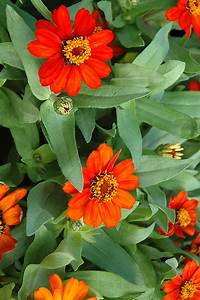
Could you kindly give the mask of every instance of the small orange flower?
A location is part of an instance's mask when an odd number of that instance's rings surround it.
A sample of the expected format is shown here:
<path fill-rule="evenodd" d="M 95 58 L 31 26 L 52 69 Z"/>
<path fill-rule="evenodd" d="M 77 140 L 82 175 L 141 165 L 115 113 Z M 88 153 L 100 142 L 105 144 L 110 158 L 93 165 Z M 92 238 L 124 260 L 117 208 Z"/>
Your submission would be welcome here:
<path fill-rule="evenodd" d="M 109 29 L 109 26 L 106 20 L 102 16 L 99 10 L 94 10 L 92 14 L 96 21 L 95 33 L 96 32 L 106 29 Z M 113 57 L 117 58 L 117 57 L 121 56 L 125 52 L 124 48 L 118 45 L 116 45 L 115 41 L 113 41 L 108 45 L 112 48 L 113 52 Z"/>
<path fill-rule="evenodd" d="M 199 300 L 200 298 L 200 266 L 194 261 L 188 261 L 185 265 L 181 275 L 178 275 L 171 280 L 166 282 L 164 285 L 163 290 L 167 295 L 162 299 L 165 300 Z"/>
<path fill-rule="evenodd" d="M 191 246 L 189 250 L 190 252 L 200 257 L 200 233 L 198 233 L 195 239 L 192 241 Z"/>
<path fill-rule="evenodd" d="M 199 82 L 195 80 L 190 80 L 188 84 L 188 89 L 191 91 L 200 91 L 200 82 Z"/>
<path fill-rule="evenodd" d="M 175 224 L 173 224 L 169 221 L 168 220 L 169 228 L 169 229 L 167 233 L 168 236 L 172 236 L 174 234 L 179 237 L 184 238 L 185 238 L 184 232 L 185 233 L 191 236 L 195 235 L 195 227 L 197 219 L 197 214 L 196 209 L 198 204 L 198 200 L 193 199 L 189 200 L 187 197 L 187 193 L 185 192 L 181 192 L 176 196 L 172 197 L 169 202 L 169 208 L 174 209 L 176 214 L 176 217 Z M 166 234 L 161 230 L 160 230 L 160 234 Z"/>
<path fill-rule="evenodd" d="M 40 81 L 43 86 L 50 86 L 51 91 L 56 94 L 61 92 L 66 89 L 67 94 L 71 96 L 76 96 L 81 89 L 82 81 L 92 89 L 98 89 L 101 85 L 101 79 L 109 76 L 111 69 L 105 62 L 109 60 L 113 57 L 113 50 L 107 45 L 113 40 L 114 36 L 113 32 L 110 30 L 102 30 L 98 32 L 95 32 L 96 22 L 94 17 L 85 9 L 80 9 L 75 16 L 74 26 L 72 26 L 68 9 L 63 4 L 59 8 L 54 10 L 52 14 L 52 23 L 45 20 L 39 20 L 36 24 L 36 39 L 28 44 L 28 49 L 32 55 L 47 59 L 47 61 L 43 63 L 39 70 L 39 75 Z"/>
<path fill-rule="evenodd" d="M 198 0 L 178 0 L 177 5 L 167 10 L 165 14 L 166 18 L 170 21 L 178 21 L 178 23 L 181 29 L 183 29 L 186 33 L 188 38 L 190 37 L 191 33 L 191 27 L 198 36 L 200 36 L 200 1 Z"/>
<path fill-rule="evenodd" d="M 74 278 L 70 278 L 67 282 L 68 283 L 64 284 L 59 276 L 60 275 L 55 274 L 51 276 L 50 277 L 49 281 L 51 290 L 48 289 L 44 287 L 39 288 L 38 290 L 34 292 L 34 299 L 37 300 L 90 300 L 96 300 L 96 297 L 94 297 L 86 298 L 89 291 L 89 288 L 87 284 L 83 281 L 78 281 L 78 280 Z"/>
<path fill-rule="evenodd" d="M 134 165 L 130 159 L 125 160 L 114 166 L 119 156 L 121 151 L 119 151 L 113 157 L 113 151 L 111 147 L 105 144 L 101 144 L 97 149 L 90 154 L 87 160 L 86 165 L 83 169 L 84 183 L 84 187 L 82 192 L 77 191 L 70 182 L 66 182 L 63 189 L 66 193 L 75 195 L 70 200 L 68 204 L 69 207 L 66 214 L 73 220 L 80 220 L 83 216 L 84 223 L 93 227 L 98 227 L 103 223 L 109 228 L 116 226 L 120 220 L 121 216 L 121 208 L 131 209 L 136 202 L 134 198 L 128 191 L 138 188 L 139 182 L 138 177 L 132 175 L 134 171 Z"/>
<path fill-rule="evenodd" d="M 14 249 L 16 245 L 16 241 L 11 235 L 10 230 L 10 226 L 14 226 L 19 224 L 21 223 L 22 215 L 22 210 L 18 204 L 17 204 L 20 200 L 26 196 L 27 192 L 28 191 L 24 188 L 20 188 L 8 194 L 7 193 L 10 189 L 9 187 L 3 184 L 0 184 L 0 259 L 2 259 L 3 252 L 4 253 L 8 252 Z"/>

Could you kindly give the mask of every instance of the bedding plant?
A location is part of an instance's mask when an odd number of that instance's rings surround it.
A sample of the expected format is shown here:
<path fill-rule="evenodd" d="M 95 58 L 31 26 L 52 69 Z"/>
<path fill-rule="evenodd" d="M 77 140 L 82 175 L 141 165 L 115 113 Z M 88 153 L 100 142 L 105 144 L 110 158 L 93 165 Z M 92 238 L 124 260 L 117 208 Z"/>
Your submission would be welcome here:
<path fill-rule="evenodd" d="M 1 159 L 0 172 L 0 300 L 134 300 L 200 300 L 200 234 L 199 211 L 200 189 L 200 0 L 84 0 L 80 1 L 14 0 L 0 0 L 0 107 Z"/>

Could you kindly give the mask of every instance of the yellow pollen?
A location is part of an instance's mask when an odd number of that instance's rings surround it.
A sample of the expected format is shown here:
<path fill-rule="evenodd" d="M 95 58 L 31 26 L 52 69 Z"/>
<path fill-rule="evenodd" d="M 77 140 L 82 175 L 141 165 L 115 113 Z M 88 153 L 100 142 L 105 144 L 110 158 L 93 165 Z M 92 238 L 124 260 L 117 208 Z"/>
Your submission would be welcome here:
<path fill-rule="evenodd" d="M 186 210 L 182 208 L 178 210 L 176 216 L 176 223 L 182 227 L 187 227 L 191 222 L 191 218 L 187 210 Z"/>
<path fill-rule="evenodd" d="M 71 40 L 68 40 L 64 43 L 62 51 L 65 58 L 66 62 L 67 63 L 79 66 L 79 65 L 83 64 L 86 60 L 88 60 L 91 55 L 91 48 L 88 39 L 83 37 L 77 37 Z"/>
<path fill-rule="evenodd" d="M 103 172 L 101 173 L 95 177 L 91 184 L 90 188 L 91 196 L 93 199 L 106 202 L 106 201 L 110 201 L 116 196 L 118 188 L 118 184 L 119 185 L 115 176 L 111 172 L 107 173 L 108 172 Z"/>
<path fill-rule="evenodd" d="M 192 15 L 197 16 L 199 16 L 200 14 L 200 0 L 188 0 L 187 7 Z"/>
<path fill-rule="evenodd" d="M 184 148 L 179 144 L 166 144 L 165 146 L 164 144 L 160 151 L 159 149 L 159 154 L 160 154 L 164 157 L 174 158 L 175 159 L 180 160 L 182 158 L 183 154 L 183 152 Z"/>
<path fill-rule="evenodd" d="M 196 289 L 196 288 L 195 284 L 191 281 L 186 281 L 184 285 L 182 286 L 181 291 L 181 295 L 182 299 L 188 299 L 193 297 L 195 293 Z"/>
<path fill-rule="evenodd" d="M 2 218 L 0 214 L 0 234 L 3 234 L 5 229 L 5 225 L 3 221 L 2 222 Z"/>

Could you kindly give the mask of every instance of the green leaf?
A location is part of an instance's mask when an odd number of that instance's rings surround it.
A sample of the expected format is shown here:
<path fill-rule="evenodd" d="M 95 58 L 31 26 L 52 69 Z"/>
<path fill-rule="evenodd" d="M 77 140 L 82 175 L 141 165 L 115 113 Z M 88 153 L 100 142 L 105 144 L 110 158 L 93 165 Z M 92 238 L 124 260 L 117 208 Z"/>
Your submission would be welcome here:
<path fill-rule="evenodd" d="M 136 101 L 136 110 L 138 118 L 142 121 L 150 125 L 154 126 L 170 133 L 174 135 L 182 138 L 186 138 L 186 139 L 195 137 L 199 134 L 198 125 L 196 121 L 192 118 L 185 114 L 179 112 L 161 103 L 156 102 L 145 99 L 145 100 Z"/>
<path fill-rule="evenodd" d="M 32 3 L 38 12 L 46 19 L 51 20 L 51 13 L 41 0 L 31 0 Z"/>
<path fill-rule="evenodd" d="M 6 64 L 22 70 L 24 69 L 20 59 L 14 48 L 12 43 L 10 42 L 6 42 L 4 43 L 0 43 L 0 63 L 2 64 Z"/>
<path fill-rule="evenodd" d="M 24 179 L 25 171 L 24 165 L 23 165 L 19 163 L 6 163 L 8 164 L 1 165 L 0 168 L 0 181 L 7 185 L 11 187 L 15 187 L 19 185 L 23 180 Z"/>
<path fill-rule="evenodd" d="M 28 196 L 27 203 L 28 208 L 27 213 L 27 235 L 30 236 L 34 234 L 42 225 L 47 223 L 50 220 L 58 216 L 62 212 L 66 209 L 65 199 L 66 199 L 61 187 L 54 183 L 50 182 L 42 182 L 37 185 L 33 188 L 31 190 Z"/>
<path fill-rule="evenodd" d="M 186 91 L 183 91 L 179 92 L 166 92 L 162 100 L 162 103 L 165 104 L 169 107 L 192 117 L 195 117 L 200 118 L 200 108 L 199 110 L 200 104 L 200 92 Z"/>
<path fill-rule="evenodd" d="M 117 235 L 118 241 L 121 245 L 125 246 L 134 245 L 140 243 L 140 242 L 145 240 L 152 232 L 155 226 L 155 224 L 151 224 L 151 225 L 147 227 L 143 227 L 127 223 L 127 222 L 124 221 L 122 222 Z"/>
<path fill-rule="evenodd" d="M 165 182 L 161 183 L 161 186 L 168 190 L 177 191 L 192 191 L 196 189 L 200 188 L 200 182 L 195 176 L 191 174 L 187 171 L 185 171 L 180 174 L 172 179 Z"/>
<path fill-rule="evenodd" d="M 134 65 L 135 64 L 148 67 L 154 70 L 156 70 L 164 60 L 169 50 L 169 46 L 168 35 L 172 27 L 172 26 L 171 22 L 162 27 L 156 35 L 150 44 L 150 45 L 145 48 L 137 57 L 134 61 Z"/>
<path fill-rule="evenodd" d="M 135 25 L 126 25 L 126 26 L 118 30 L 116 33 L 119 40 L 122 45 L 127 48 L 138 47 L 143 47 L 144 45 L 144 41 L 141 36 L 141 33 L 140 33 Z"/>
<path fill-rule="evenodd" d="M 100 230 L 96 231 L 95 242 L 93 243 L 84 242 L 83 247 L 83 251 L 82 255 L 88 260 L 102 269 L 111 272 L 115 273 L 119 275 L 125 279 L 131 282 L 138 284 L 143 284 L 143 280 L 141 279 L 141 275 L 136 264 L 134 263 L 133 259 L 129 256 L 127 252 L 109 237 L 104 231 L 100 229 Z"/>
<path fill-rule="evenodd" d="M 34 34 L 30 28 L 21 17 L 11 6 L 7 6 L 6 10 L 7 16 L 7 24 L 9 33 L 15 49 L 17 52 L 21 60 L 27 76 L 29 84 L 33 93 L 38 99 L 43 100 L 48 99 L 50 94 L 50 90 L 48 88 L 42 87 L 39 81 L 38 75 L 38 71 L 40 64 L 40 60 L 30 55 L 27 49 L 27 43 L 35 39 Z"/>
<path fill-rule="evenodd" d="M 140 130 L 139 124 L 137 119 L 135 107 L 135 103 L 136 102 L 132 101 L 125 104 L 121 105 L 121 107 L 117 108 L 117 122 L 119 134 L 131 153 L 132 157 L 133 160 L 136 166 L 136 168 L 139 164 L 142 154 L 142 136 Z"/>
<path fill-rule="evenodd" d="M 82 263 L 83 265 L 83 260 L 81 259 L 82 243 L 82 239 L 80 233 L 71 231 L 68 231 L 67 235 L 66 236 L 61 242 L 55 251 L 45 257 L 41 264 L 43 266 L 48 269 L 54 269 L 62 267 L 67 265 L 71 263 L 75 271 Z"/>
<path fill-rule="evenodd" d="M 76 118 L 76 122 L 82 133 L 84 137 L 86 142 L 89 143 L 91 140 L 93 132 L 95 128 L 95 121 L 96 111 L 93 109 L 80 109 L 76 112 L 75 116 Z"/>
<path fill-rule="evenodd" d="M 12 298 L 11 299 L 12 295 L 12 292 L 14 288 L 15 284 L 13 283 L 11 283 L 1 288 L 0 289 L 0 299 L 5 300 L 11 300 Z"/>
<path fill-rule="evenodd" d="M 127 281 L 121 277 L 113 273 L 106 272 L 100 271 L 78 271 L 80 272 L 71 273 L 67 274 L 69 278 L 71 277 L 75 277 L 86 282 L 89 286 L 91 291 L 96 295 L 99 297 L 103 297 L 114 298 L 121 297 L 129 295 L 133 295 L 143 293 L 146 289 L 142 286 L 136 285 Z"/>
<path fill-rule="evenodd" d="M 42 121 L 44 125 L 47 132 L 49 142 L 51 147 L 53 151 L 57 157 L 58 163 L 65 177 L 72 182 L 75 187 L 79 190 L 82 190 L 83 186 L 82 169 L 80 161 L 76 144 L 75 135 L 75 120 L 73 111 L 69 115 L 65 116 L 60 115 L 55 112 L 52 101 L 47 101 L 41 105 L 41 113 Z"/>
<path fill-rule="evenodd" d="M 180 160 L 180 161 L 169 158 L 160 157 L 156 155 L 155 156 L 151 156 L 145 155 L 147 156 L 143 156 L 140 164 L 137 171 L 137 176 L 139 177 L 140 181 L 140 187 L 146 187 L 160 183 L 176 176 L 182 172 L 180 171 L 182 171 L 191 165 L 193 161 L 193 159 L 186 159 Z"/>
<path fill-rule="evenodd" d="M 110 1 L 106 1 L 102 0 L 98 2 L 97 5 L 100 9 L 101 10 L 102 10 L 105 16 L 106 20 L 110 23 L 112 23 L 113 18 L 112 11 L 112 3 Z"/>

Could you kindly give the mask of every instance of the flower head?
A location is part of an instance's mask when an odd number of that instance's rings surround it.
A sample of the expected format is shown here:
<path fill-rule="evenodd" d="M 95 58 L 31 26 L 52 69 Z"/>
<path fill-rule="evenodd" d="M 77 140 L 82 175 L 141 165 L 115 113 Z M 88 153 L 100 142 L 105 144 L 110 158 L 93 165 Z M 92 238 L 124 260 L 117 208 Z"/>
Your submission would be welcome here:
<path fill-rule="evenodd" d="M 164 285 L 163 290 L 167 295 L 162 299 L 165 300 L 199 300 L 200 298 L 200 266 L 194 261 L 188 261 L 185 266 L 183 270 L 181 275 L 178 275 L 171 280 L 166 282 Z"/>
<path fill-rule="evenodd" d="M 134 166 L 131 160 L 128 159 L 120 162 L 115 166 L 117 160 L 121 151 L 114 155 L 111 147 L 105 144 L 101 144 L 97 149 L 90 154 L 87 160 L 86 165 L 83 169 L 84 183 L 84 188 L 82 192 L 78 192 L 70 182 L 66 182 L 63 188 L 66 193 L 73 195 L 68 204 L 67 215 L 73 220 L 80 220 L 83 216 L 84 223 L 93 227 L 97 227 L 104 223 L 109 228 L 117 225 L 121 217 L 121 208 L 131 209 L 136 202 L 134 198 L 128 191 L 138 188 L 139 182 L 138 177 L 132 175 L 134 171 Z"/>
<path fill-rule="evenodd" d="M 191 246 L 189 250 L 190 252 L 200 257 L 200 234 L 199 232 L 193 241 L 192 240 Z"/>
<path fill-rule="evenodd" d="M 3 252 L 4 253 L 8 252 L 14 249 L 16 245 L 16 241 L 11 235 L 10 230 L 10 226 L 14 226 L 19 224 L 21 223 L 22 215 L 22 210 L 18 204 L 17 203 L 23 198 L 24 198 L 28 191 L 24 188 L 20 188 L 8 194 L 7 194 L 10 189 L 9 187 L 3 184 L 0 184 L 0 259 L 2 259 Z"/>
<path fill-rule="evenodd" d="M 168 236 L 172 236 L 174 234 L 179 237 L 184 238 L 185 238 L 184 232 L 185 233 L 192 237 L 195 233 L 195 227 L 197 219 L 197 214 L 196 209 L 198 204 L 198 200 L 193 199 L 189 200 L 186 192 L 181 192 L 176 196 L 172 197 L 169 202 L 169 208 L 174 209 L 176 215 L 175 224 L 172 224 L 169 220 L 169 229 L 167 233 Z M 164 234 L 161 229 L 159 233 Z"/>
<path fill-rule="evenodd" d="M 200 91 L 200 82 L 195 80 L 190 80 L 188 84 L 188 89 L 191 91 Z"/>
<path fill-rule="evenodd" d="M 190 37 L 191 33 L 191 29 L 192 27 L 194 31 L 199 37 L 200 33 L 200 0 L 178 0 L 177 5 L 167 10 L 165 14 L 166 18 L 170 21 L 178 21 L 178 23 L 181 29 L 183 29 L 186 33 L 188 38 Z"/>
<path fill-rule="evenodd" d="M 183 152 L 182 152 L 184 149 L 181 145 L 177 143 L 178 144 L 169 144 L 163 145 L 159 147 L 158 152 L 161 156 L 166 157 L 173 158 L 179 160 L 182 158 L 183 154 Z"/>
<path fill-rule="evenodd" d="M 70 278 L 67 282 L 68 283 L 64 284 L 59 276 L 60 275 L 55 274 L 51 276 L 50 277 L 49 281 L 51 290 L 48 289 L 44 287 L 39 288 L 38 290 L 34 292 L 34 299 L 37 300 L 90 300 L 96 300 L 96 297 L 94 297 L 86 298 L 89 291 L 89 288 L 87 284 L 83 281 L 78 281 L 78 280 L 74 278 Z"/>
<path fill-rule="evenodd" d="M 92 14 L 96 21 L 95 33 L 102 30 L 109 29 L 109 26 L 105 18 L 103 17 L 102 16 L 99 10 L 94 10 Z M 124 54 L 124 48 L 119 45 L 116 44 L 114 40 L 108 45 L 112 48 L 113 52 L 113 56 L 116 58 Z"/>
<path fill-rule="evenodd" d="M 39 70 L 39 75 L 40 81 L 43 86 L 50 86 L 51 91 L 57 94 L 62 92 L 65 88 L 69 96 L 75 96 L 81 88 L 82 81 L 84 81 L 86 85 L 93 89 L 96 89 L 101 86 L 101 78 L 107 77 L 111 71 L 110 67 L 104 62 L 111 59 L 113 55 L 113 50 L 107 45 L 113 40 L 114 36 L 113 32 L 110 30 L 102 30 L 95 33 L 96 22 L 94 17 L 85 9 L 80 9 L 75 16 L 74 26 L 73 28 L 68 9 L 63 4 L 59 8 L 54 10 L 52 14 L 52 23 L 45 20 L 39 20 L 36 24 L 36 39 L 28 44 L 28 49 L 32 55 L 47 59 L 47 61 L 43 63 Z"/>

